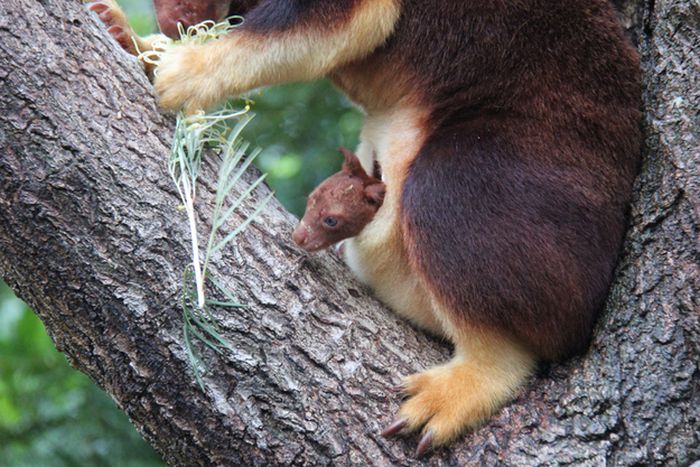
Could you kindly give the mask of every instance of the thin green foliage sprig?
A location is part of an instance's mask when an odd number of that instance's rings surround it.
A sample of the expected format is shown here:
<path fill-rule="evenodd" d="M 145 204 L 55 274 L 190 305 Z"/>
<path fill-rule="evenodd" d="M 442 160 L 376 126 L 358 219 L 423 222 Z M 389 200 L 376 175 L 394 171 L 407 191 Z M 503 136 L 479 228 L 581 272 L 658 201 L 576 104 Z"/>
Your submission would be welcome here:
<path fill-rule="evenodd" d="M 204 365 L 194 343 L 194 338 L 216 352 L 230 348 L 210 312 L 210 307 L 244 307 L 235 298 L 209 271 L 209 265 L 213 255 L 231 243 L 234 238 L 253 221 L 273 196 L 272 192 L 260 202 L 252 213 L 231 231 L 223 235 L 219 234 L 221 229 L 241 206 L 264 181 L 265 175 L 259 177 L 237 196 L 233 196 L 234 189 L 241 181 L 244 174 L 261 150 L 257 148 L 248 154 L 249 144 L 240 139 L 241 132 L 252 118 L 247 107 L 238 111 L 228 107 L 208 114 L 200 113 L 192 116 L 178 115 L 168 165 L 169 172 L 174 182 L 186 213 L 190 230 L 192 261 L 184 273 L 182 305 L 183 315 L 183 332 L 187 355 L 198 382 L 203 386 L 201 375 Z M 204 156 L 211 156 L 219 161 L 219 166 L 211 225 L 203 255 L 201 254 L 195 205 L 197 194 L 198 181 Z M 207 299 L 206 292 L 206 283 L 211 284 L 218 295 L 223 295 L 225 299 Z"/>
<path fill-rule="evenodd" d="M 168 167 L 185 209 L 190 227 L 192 248 L 192 261 L 197 293 L 197 305 L 202 308 L 205 304 L 204 282 L 211 255 L 225 246 L 246 226 L 250 223 L 261 207 L 222 240 L 217 241 L 217 232 L 233 213 L 264 179 L 264 174 L 227 207 L 225 204 L 234 187 L 250 164 L 261 151 L 256 150 L 242 162 L 249 145 L 239 141 L 241 131 L 251 119 L 247 107 L 241 110 L 234 110 L 228 107 L 209 114 L 200 113 L 189 116 L 178 114 Z M 196 216 L 194 203 L 197 195 L 197 180 L 199 176 L 203 157 L 207 150 L 219 153 L 221 160 L 217 185 L 213 218 L 204 258 L 204 265 L 200 260 L 199 242 Z M 238 122 L 231 130 L 231 121 L 238 118 Z"/>
<path fill-rule="evenodd" d="M 210 275 L 208 282 L 213 285 L 218 293 L 224 296 L 225 300 L 211 299 L 206 299 L 206 307 L 200 308 L 196 306 L 196 290 L 193 271 L 189 266 L 185 271 L 183 279 L 183 292 L 181 300 L 183 323 L 183 334 L 186 354 L 190 365 L 194 372 L 195 377 L 200 387 L 204 390 L 204 384 L 202 376 L 206 367 L 195 340 L 200 342 L 218 354 L 226 350 L 232 351 L 233 347 L 223 336 L 219 325 L 210 312 L 210 307 L 215 306 L 235 308 L 246 308 L 246 305 L 238 303 L 232 293 L 225 288 Z"/>
<path fill-rule="evenodd" d="M 222 236 L 220 230 L 263 181 L 265 176 L 259 177 L 237 196 L 233 196 L 235 186 L 239 184 L 244 173 L 260 152 L 257 148 L 248 155 L 249 144 L 240 139 L 241 132 L 252 117 L 248 112 L 251 106 L 247 102 L 243 109 L 238 109 L 228 106 L 210 113 L 200 112 L 194 115 L 178 114 L 168 164 L 169 171 L 182 202 L 189 224 L 192 260 L 183 274 L 183 291 L 181 304 L 183 315 L 183 334 L 187 356 L 200 386 L 204 388 L 202 374 L 206 368 L 195 340 L 218 353 L 232 349 L 230 344 L 223 336 L 219 326 L 211 313 L 210 307 L 240 308 L 246 306 L 239 303 L 231 292 L 227 290 L 208 269 L 213 255 L 231 243 L 234 238 L 253 221 L 273 196 L 272 192 L 261 201 L 253 212 L 231 231 Z M 201 255 L 196 211 L 197 187 L 204 157 L 213 157 L 219 164 L 213 214 L 205 249 Z M 242 17 L 233 17 L 219 23 L 206 22 L 184 29 L 179 25 L 181 38 L 179 44 L 201 44 L 219 38 L 241 23 Z M 154 44 L 154 50 L 141 53 L 139 58 L 146 62 L 157 66 L 161 57 L 174 42 L 164 36 L 162 41 Z M 208 283 L 216 296 L 224 298 L 211 299 L 206 296 Z"/>

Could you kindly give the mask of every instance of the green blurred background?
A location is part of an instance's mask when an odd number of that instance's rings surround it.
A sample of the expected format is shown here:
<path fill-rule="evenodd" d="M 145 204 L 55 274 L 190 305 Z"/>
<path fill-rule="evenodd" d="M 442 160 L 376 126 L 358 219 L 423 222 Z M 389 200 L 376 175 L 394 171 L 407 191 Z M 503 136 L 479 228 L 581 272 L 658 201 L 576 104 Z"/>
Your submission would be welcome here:
<path fill-rule="evenodd" d="M 113 401 L 86 376 L 72 369 L 63 355 L 56 351 L 41 322 L 25 304 L 15 297 L 9 288 L 0 280 L 0 466 L 139 466 L 162 465 L 160 458 L 140 437 L 123 413 L 117 409 Z M 319 182 L 338 169 L 342 159 L 335 149 L 341 145 L 354 148 L 362 121 L 360 113 L 325 80 L 317 83 L 288 85 L 266 90 L 252 96 L 257 116 L 245 131 L 245 139 L 264 149 L 257 162 L 258 166 L 268 174 L 268 181 L 286 208 L 299 215 L 303 212 L 306 196 Z M 117 0 L 125 9 L 137 33 L 146 34 L 155 30 L 151 0 Z"/>

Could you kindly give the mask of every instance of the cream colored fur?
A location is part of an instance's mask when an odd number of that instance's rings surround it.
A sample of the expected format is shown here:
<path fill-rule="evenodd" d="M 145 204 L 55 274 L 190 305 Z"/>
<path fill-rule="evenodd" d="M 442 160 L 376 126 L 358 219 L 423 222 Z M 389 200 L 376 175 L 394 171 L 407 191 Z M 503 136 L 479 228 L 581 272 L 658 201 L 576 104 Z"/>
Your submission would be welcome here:
<path fill-rule="evenodd" d="M 364 57 L 386 40 L 393 30 L 399 15 L 398 0 L 364 0 L 354 11 L 351 19 L 345 24 L 314 28 L 293 27 L 287 31 L 266 35 L 234 30 L 226 37 L 208 44 L 175 47 L 165 54 L 159 66 L 155 83 L 162 107 L 169 110 L 183 108 L 188 112 L 208 108 L 228 97 L 262 86 L 320 78 L 342 64 Z"/>
<path fill-rule="evenodd" d="M 358 236 L 346 241 L 345 258 L 348 265 L 363 282 L 371 286 L 379 298 L 399 314 L 437 335 L 445 335 L 444 330 L 433 312 L 430 298 L 419 278 L 409 266 L 400 225 L 399 210 L 401 191 L 408 167 L 424 140 L 422 126 L 425 116 L 421 110 L 398 107 L 389 111 L 367 115 L 357 154 L 365 170 L 371 172 L 375 155 L 382 168 L 382 177 L 387 189 L 383 204 L 373 219 Z"/>
<path fill-rule="evenodd" d="M 512 398 L 515 390 L 522 386 L 534 368 L 536 358 L 509 337 L 484 329 L 476 329 L 454 320 L 460 311 L 449 313 L 432 294 L 409 264 L 399 217 L 401 193 L 409 167 L 425 140 L 425 110 L 400 106 L 389 111 L 368 115 L 361 136 L 361 141 L 357 153 L 366 171 L 372 169 L 374 157 L 379 161 L 387 190 L 384 203 L 371 223 L 358 236 L 346 241 L 345 256 L 346 262 L 360 279 L 371 287 L 382 301 L 399 314 L 433 333 L 450 339 L 455 345 L 455 356 L 449 363 L 406 378 L 405 383 L 406 392 L 411 396 L 402 406 L 398 416 L 407 420 L 406 431 L 423 428 L 424 434 L 430 432 L 436 445 L 448 442 L 465 430 L 481 423 Z"/>
<path fill-rule="evenodd" d="M 361 234 L 346 242 L 345 257 L 348 264 L 360 279 L 373 288 L 377 296 L 392 309 L 421 327 L 452 340 L 455 345 L 455 356 L 449 363 L 406 378 L 405 388 L 411 397 L 401 406 L 400 415 L 407 420 L 406 430 L 422 429 L 431 433 L 435 444 L 445 443 L 467 428 L 476 426 L 500 408 L 526 380 L 534 367 L 535 358 L 511 338 L 491 330 L 474 328 L 455 320 L 460 311 L 450 312 L 443 307 L 410 264 L 399 217 L 402 191 L 410 165 L 426 140 L 427 108 L 416 104 L 405 88 L 389 98 L 355 91 L 354 96 L 365 96 L 363 104 L 369 110 L 357 153 L 365 169 L 371 174 L 375 154 L 380 164 L 387 190 L 383 205 Z M 259 86 L 318 78 L 336 70 L 335 80 L 341 87 L 360 86 L 364 73 L 350 66 L 344 73 L 338 68 L 369 53 L 386 39 L 393 29 L 399 14 L 399 0 L 364 0 L 347 24 L 327 30 L 292 30 L 267 36 L 237 31 L 222 40 L 205 45 L 176 47 L 164 57 L 155 83 L 163 107 L 170 109 L 184 108 L 190 112 L 211 106 L 225 98 Z"/>

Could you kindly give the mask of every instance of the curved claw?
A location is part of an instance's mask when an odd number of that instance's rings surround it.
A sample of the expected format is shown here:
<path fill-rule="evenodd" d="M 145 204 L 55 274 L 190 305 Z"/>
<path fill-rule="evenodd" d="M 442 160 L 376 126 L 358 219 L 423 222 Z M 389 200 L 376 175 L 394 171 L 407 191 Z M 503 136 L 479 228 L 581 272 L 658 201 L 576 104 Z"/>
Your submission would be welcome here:
<path fill-rule="evenodd" d="M 107 9 L 98 14 L 99 17 L 103 23 L 107 24 L 111 24 L 115 21 L 114 15 L 111 9 Z"/>
<path fill-rule="evenodd" d="M 109 9 L 109 5 L 99 1 L 95 1 L 88 4 L 87 8 L 91 11 L 98 13 L 98 14 L 103 12 Z"/>
<path fill-rule="evenodd" d="M 404 418 L 396 420 L 390 425 L 382 431 L 382 436 L 386 438 L 394 435 L 402 430 L 406 427 L 408 423 L 408 419 Z"/>
<path fill-rule="evenodd" d="M 111 5 L 104 2 L 98 0 L 90 3 L 89 2 L 87 7 L 90 11 L 95 12 L 103 23 L 107 25 L 115 25 L 115 19 L 113 10 Z"/>
<path fill-rule="evenodd" d="M 125 33 L 124 32 L 124 30 L 121 26 L 117 25 L 113 25 L 108 28 L 107 27 L 107 32 L 114 36 Z"/>
<path fill-rule="evenodd" d="M 122 48 L 133 55 L 137 55 L 139 53 L 134 46 L 133 42 L 132 37 L 122 26 L 116 25 L 112 25 L 107 30 L 110 34 L 119 44 Z"/>
<path fill-rule="evenodd" d="M 146 49 L 140 44 L 135 46 L 134 41 L 138 41 L 138 37 L 131 28 L 124 13 L 115 0 L 84 0 L 86 5 L 87 9 L 97 14 L 98 18 L 105 26 L 107 31 L 118 43 L 122 48 L 132 55 L 138 55 L 140 51 Z"/>
<path fill-rule="evenodd" d="M 434 438 L 433 431 L 429 429 L 425 433 L 421 439 L 419 443 L 415 452 L 416 457 L 421 457 L 432 447 Z"/>

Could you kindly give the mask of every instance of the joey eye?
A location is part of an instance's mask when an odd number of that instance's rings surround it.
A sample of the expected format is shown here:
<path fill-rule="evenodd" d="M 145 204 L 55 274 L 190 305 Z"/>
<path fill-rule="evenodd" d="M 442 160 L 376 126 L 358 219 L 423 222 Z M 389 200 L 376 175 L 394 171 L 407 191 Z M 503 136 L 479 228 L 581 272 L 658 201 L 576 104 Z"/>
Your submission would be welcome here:
<path fill-rule="evenodd" d="M 323 221 L 326 226 L 330 227 L 334 227 L 336 226 L 338 222 L 336 218 L 334 217 L 329 217 L 331 216 L 327 217 L 323 220 Z"/>

